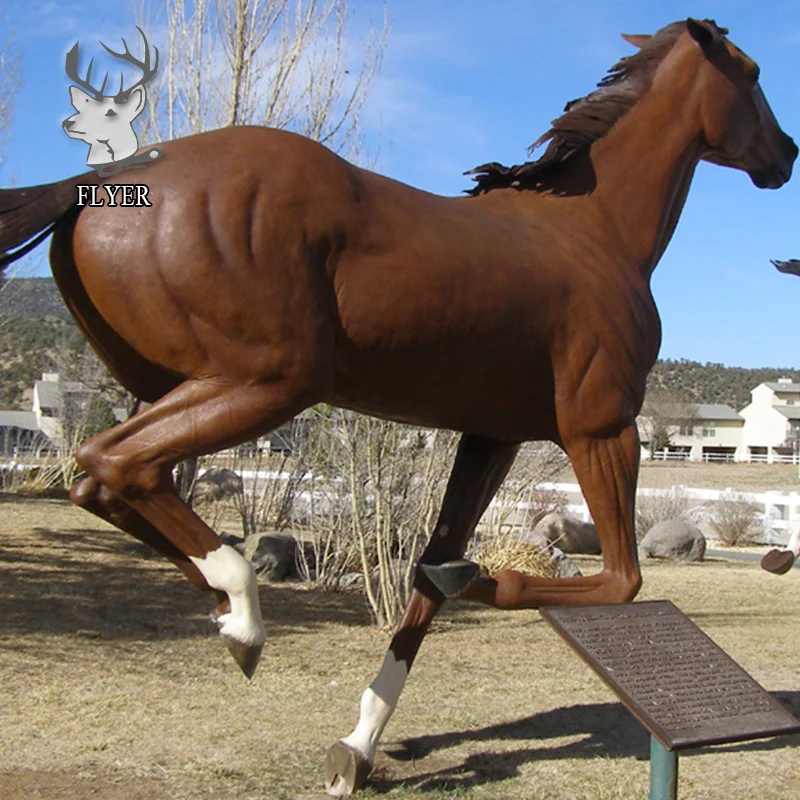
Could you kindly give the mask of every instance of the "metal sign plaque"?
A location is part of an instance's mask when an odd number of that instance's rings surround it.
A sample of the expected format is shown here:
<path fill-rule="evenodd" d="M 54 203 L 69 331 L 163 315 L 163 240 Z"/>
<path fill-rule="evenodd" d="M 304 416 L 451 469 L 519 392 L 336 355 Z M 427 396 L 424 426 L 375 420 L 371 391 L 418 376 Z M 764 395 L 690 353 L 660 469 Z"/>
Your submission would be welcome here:
<path fill-rule="evenodd" d="M 540 609 L 541 614 L 619 696 L 624 704 L 662 745 L 669 750 L 799 732 L 800 723 L 672 603 L 667 600 L 614 605 Z"/>

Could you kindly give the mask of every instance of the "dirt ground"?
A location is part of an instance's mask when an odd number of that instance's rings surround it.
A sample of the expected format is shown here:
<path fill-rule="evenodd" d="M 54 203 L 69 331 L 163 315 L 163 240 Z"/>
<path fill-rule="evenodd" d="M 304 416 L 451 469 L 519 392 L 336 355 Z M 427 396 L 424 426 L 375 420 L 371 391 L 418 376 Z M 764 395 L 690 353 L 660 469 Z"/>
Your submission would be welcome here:
<path fill-rule="evenodd" d="M 261 585 L 260 598 L 269 637 L 261 665 L 252 682 L 243 679 L 218 638 L 206 634 L 205 615 L 213 605 L 163 560 L 149 557 L 137 543 L 63 501 L 25 500 L 0 495 L 0 799 L 102 800 L 308 800 L 321 797 L 326 748 L 355 724 L 360 694 L 375 676 L 389 637 L 371 626 L 358 595 L 320 593 L 289 585 Z M 535 611 L 505 613 L 453 603 L 433 625 L 384 740 L 366 798 L 529 800 L 629 800 L 647 797 L 649 745 L 647 733 Z M 750 564 L 719 560 L 693 565 L 645 564 L 642 599 L 671 599 L 797 717 L 800 713 L 800 570 L 777 578 Z M 699 749 L 680 756 L 680 797 L 702 800 L 791 800 L 800 796 L 800 735 Z M 600 568 L 597 558 L 579 562 L 587 573 Z"/>

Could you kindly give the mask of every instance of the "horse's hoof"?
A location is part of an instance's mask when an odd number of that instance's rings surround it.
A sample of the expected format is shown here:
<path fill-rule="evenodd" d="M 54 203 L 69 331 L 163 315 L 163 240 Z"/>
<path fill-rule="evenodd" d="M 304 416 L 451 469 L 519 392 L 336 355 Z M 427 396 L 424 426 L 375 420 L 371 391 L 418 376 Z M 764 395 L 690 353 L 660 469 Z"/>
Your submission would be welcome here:
<path fill-rule="evenodd" d="M 373 766 L 361 753 L 340 740 L 333 744 L 328 751 L 326 758 L 325 785 L 326 790 L 329 795 L 339 797 L 349 796 L 364 786 Z"/>
<path fill-rule="evenodd" d="M 466 560 L 460 559 L 436 564 L 419 563 L 419 568 L 440 592 L 448 598 L 456 598 L 462 593 L 479 577 L 480 569 L 479 564 Z"/>
<path fill-rule="evenodd" d="M 263 644 L 259 645 L 246 645 L 224 635 L 223 637 L 229 650 L 234 659 L 248 679 L 251 679 L 258 665 L 263 648 Z"/>
<path fill-rule="evenodd" d="M 774 574 L 782 575 L 789 571 L 794 563 L 795 557 L 794 553 L 790 550 L 782 551 L 774 549 L 765 554 L 760 563 L 763 569 Z"/>

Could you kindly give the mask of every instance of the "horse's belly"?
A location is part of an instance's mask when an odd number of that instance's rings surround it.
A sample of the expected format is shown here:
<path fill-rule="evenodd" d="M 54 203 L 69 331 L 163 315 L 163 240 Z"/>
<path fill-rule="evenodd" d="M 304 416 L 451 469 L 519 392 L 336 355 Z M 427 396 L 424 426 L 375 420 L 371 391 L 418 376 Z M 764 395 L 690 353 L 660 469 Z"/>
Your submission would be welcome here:
<path fill-rule="evenodd" d="M 334 404 L 379 417 L 427 427 L 451 429 L 506 440 L 519 441 L 555 438 L 554 391 L 552 377 L 543 365 L 533 365 L 529 357 L 519 361 L 509 355 L 488 360 L 471 359 L 468 354 L 442 353 L 433 348 L 428 354 L 373 354 L 337 373 L 335 393 L 331 399 Z"/>

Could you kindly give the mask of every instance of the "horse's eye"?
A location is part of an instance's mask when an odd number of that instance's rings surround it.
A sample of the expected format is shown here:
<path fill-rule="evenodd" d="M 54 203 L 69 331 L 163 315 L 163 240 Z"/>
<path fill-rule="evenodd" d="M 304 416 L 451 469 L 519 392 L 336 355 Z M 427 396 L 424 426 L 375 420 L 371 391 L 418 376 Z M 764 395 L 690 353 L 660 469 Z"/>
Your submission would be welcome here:
<path fill-rule="evenodd" d="M 754 85 L 759 81 L 760 75 L 760 68 L 756 65 L 749 75 L 750 82 Z"/>
<path fill-rule="evenodd" d="M 105 116 L 108 117 L 113 117 L 117 115 L 117 114 L 113 109 L 109 108 L 106 112 Z"/>

